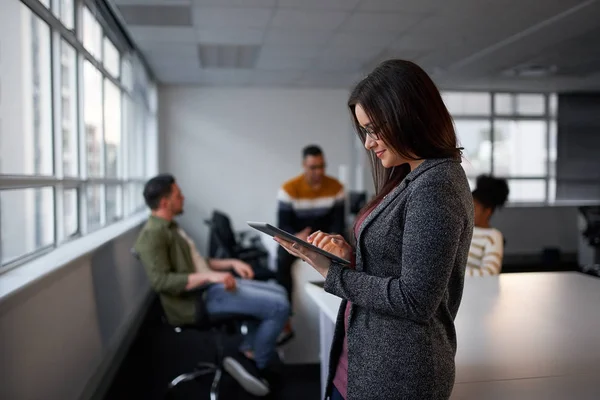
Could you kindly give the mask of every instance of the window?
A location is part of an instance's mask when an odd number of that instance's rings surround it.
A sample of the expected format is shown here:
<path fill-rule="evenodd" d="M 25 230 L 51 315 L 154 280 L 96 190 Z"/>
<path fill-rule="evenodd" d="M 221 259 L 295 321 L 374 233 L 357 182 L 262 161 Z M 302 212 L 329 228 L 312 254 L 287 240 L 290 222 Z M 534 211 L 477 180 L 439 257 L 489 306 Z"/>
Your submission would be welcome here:
<path fill-rule="evenodd" d="M 131 183 L 127 185 L 127 206 L 126 204 L 127 213 L 130 214 L 142 210 L 145 206 L 144 198 L 141 194 L 143 193 L 144 183 L 142 182 L 135 183 Z"/>
<path fill-rule="evenodd" d="M 103 41 L 104 49 L 104 67 L 113 77 L 118 78 L 120 74 L 120 55 L 117 49 L 113 43 L 109 39 L 105 37 Z"/>
<path fill-rule="evenodd" d="M 104 112 L 105 130 L 104 141 L 106 160 L 106 177 L 113 178 L 117 178 L 120 174 L 120 159 L 119 155 L 121 150 L 121 93 L 119 88 L 106 78 L 104 92 L 105 93 Z"/>
<path fill-rule="evenodd" d="M 485 120 L 456 120 L 455 125 L 456 133 L 459 140 L 460 147 L 463 147 L 463 155 L 465 159 L 462 164 L 468 176 L 474 176 L 483 173 L 489 173 L 491 170 L 491 125 L 489 121 Z"/>
<path fill-rule="evenodd" d="M 74 25 L 74 0 L 58 0 L 56 4 L 56 14 L 67 29 L 73 29 Z"/>
<path fill-rule="evenodd" d="M 122 187 L 119 185 L 110 185 L 106 187 L 106 216 L 108 223 L 119 220 L 123 216 L 122 209 L 122 200 L 123 196 L 122 191 Z M 141 192 L 138 192 L 138 197 L 141 197 Z"/>
<path fill-rule="evenodd" d="M 146 123 L 144 117 L 144 110 L 143 106 L 134 103 L 132 113 L 133 117 L 131 129 L 131 141 L 129 147 L 129 161 L 130 159 L 129 172 L 130 176 L 138 178 L 145 176 L 144 167 L 145 159 L 145 155 L 141 154 L 134 158 L 134 154 L 138 153 L 138 148 L 145 148 L 144 141 Z"/>
<path fill-rule="evenodd" d="M 122 63 L 122 75 L 121 73 L 122 82 L 125 88 L 129 93 L 133 92 L 133 82 L 132 69 L 132 65 L 130 61 L 126 59 L 124 59 Z"/>
<path fill-rule="evenodd" d="M 102 60 L 102 28 L 91 12 L 87 7 L 83 7 L 83 45 L 92 56 L 98 60 Z"/>
<path fill-rule="evenodd" d="M 538 120 L 496 120 L 494 124 L 494 174 L 501 176 L 535 176 L 544 177 L 547 172 L 547 165 L 546 163 L 548 151 L 546 144 L 546 138 L 547 122 Z"/>
<path fill-rule="evenodd" d="M 549 96 L 549 115 L 552 117 L 556 117 L 558 112 L 558 98 L 557 94 L 554 93 Z"/>
<path fill-rule="evenodd" d="M 555 178 L 556 176 L 557 149 L 557 124 L 556 120 L 551 120 L 549 126 L 549 135 L 548 152 L 549 166 L 548 164 L 549 169 L 548 173 L 551 178 Z"/>
<path fill-rule="evenodd" d="M 86 150 L 86 157 L 87 173 L 88 177 L 99 177 L 103 176 L 103 130 L 103 117 L 102 112 L 103 108 L 102 97 L 102 76 L 98 70 L 89 62 L 85 60 L 83 69 L 84 113 L 84 123 Z"/>
<path fill-rule="evenodd" d="M 539 94 L 512 94 L 503 93 L 495 95 L 495 113 L 498 115 L 504 115 L 543 116 L 545 113 L 545 108 L 546 96 Z"/>
<path fill-rule="evenodd" d="M 0 19 L 0 273 L 62 245 L 129 216 L 145 208 L 141 192 L 149 170 L 154 172 L 156 161 L 156 87 L 150 79 L 133 48 L 124 53 L 114 43 L 123 43 L 119 32 L 110 31 L 105 21 L 118 24 L 109 14 L 97 19 L 92 8 L 87 8 L 83 2 L 71 0 L 3 0 Z M 27 8 L 35 1 L 40 1 L 56 18 L 38 7 Z"/>
<path fill-rule="evenodd" d="M 104 193 L 102 185 L 94 184 L 96 185 L 88 185 L 86 191 L 87 222 L 87 231 L 90 232 L 98 229 L 102 224 L 103 205 L 104 201 L 103 197 Z"/>
<path fill-rule="evenodd" d="M 510 190 L 509 202 L 549 202 L 554 200 L 556 190 L 554 181 L 556 158 L 556 115 L 557 104 L 556 94 L 514 93 L 445 92 L 442 95 L 447 107 L 452 114 L 459 143 L 463 150 L 463 166 L 473 190 L 478 174 L 490 174 L 508 179 Z"/>
<path fill-rule="evenodd" d="M 453 115 L 490 115 L 491 105 L 491 95 L 486 92 L 443 92 L 442 96 L 448 110 Z"/>
<path fill-rule="evenodd" d="M 62 132 L 62 171 L 64 176 L 73 177 L 77 176 L 79 170 L 78 165 L 79 161 L 78 156 L 78 139 L 77 134 L 78 130 L 77 111 L 77 83 L 76 78 L 77 62 L 75 50 L 67 43 L 63 40 L 61 43 L 61 88 L 60 92 L 61 96 L 62 110 L 61 126 Z"/>
<path fill-rule="evenodd" d="M 36 188 L 5 190 L 0 191 L 0 233 L 2 240 L 0 248 L 2 264 L 13 262 L 33 252 L 52 246 L 54 242 L 54 213 L 53 190 L 50 186 L 42 188 Z"/>
<path fill-rule="evenodd" d="M 544 202 L 546 198 L 546 182 L 544 179 L 530 180 L 512 180 L 508 179 L 509 189 L 509 202 L 522 202 L 535 203 Z"/>
<path fill-rule="evenodd" d="M 2 113 L 0 114 L 2 134 L 0 150 L 0 173 L 16 175 L 53 175 L 52 116 L 52 95 L 50 37 L 50 27 L 36 16 L 26 6 L 21 5 L 16 9 L 19 11 L 22 24 L 21 37 L 22 47 L 16 44 L 2 48 L 2 60 L 23 60 L 21 68 L 8 70 L 6 74 L 2 73 Z M 11 27 L 6 27 L 6 37 L 12 38 L 15 32 L 9 32 Z M 7 76 L 10 70 L 11 76 Z"/>
<path fill-rule="evenodd" d="M 63 216 L 62 220 L 63 224 L 63 234 L 61 238 L 63 240 L 75 236 L 79 230 L 78 209 L 79 211 L 78 202 L 78 193 L 77 189 L 67 189 L 63 191 Z"/>

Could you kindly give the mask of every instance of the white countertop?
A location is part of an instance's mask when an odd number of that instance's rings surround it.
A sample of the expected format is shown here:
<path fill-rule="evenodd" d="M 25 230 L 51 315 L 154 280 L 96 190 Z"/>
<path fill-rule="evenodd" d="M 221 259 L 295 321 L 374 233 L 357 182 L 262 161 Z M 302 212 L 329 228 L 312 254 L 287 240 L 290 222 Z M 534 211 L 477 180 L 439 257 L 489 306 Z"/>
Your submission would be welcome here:
<path fill-rule="evenodd" d="M 533 273 L 503 274 L 498 277 L 466 278 L 463 298 L 456 322 L 458 341 L 456 383 L 555 377 L 600 370 L 600 279 L 574 272 L 556 273 Z M 308 282 L 305 290 L 330 320 L 335 321 L 341 299 L 325 292 L 321 287 Z"/>

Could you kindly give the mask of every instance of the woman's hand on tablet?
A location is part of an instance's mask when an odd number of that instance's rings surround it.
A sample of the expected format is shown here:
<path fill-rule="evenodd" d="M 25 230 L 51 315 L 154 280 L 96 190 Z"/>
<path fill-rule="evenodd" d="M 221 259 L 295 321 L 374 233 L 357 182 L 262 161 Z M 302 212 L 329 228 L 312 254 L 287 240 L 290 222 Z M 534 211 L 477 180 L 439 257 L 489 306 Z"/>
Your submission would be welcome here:
<path fill-rule="evenodd" d="M 339 257 L 347 260 L 351 260 L 353 249 L 351 245 L 346 242 L 343 236 L 335 234 L 329 234 L 319 231 L 317 231 L 308 236 L 307 241 L 317 247 L 318 247 Z"/>
<path fill-rule="evenodd" d="M 278 243 L 290 254 L 301 259 L 309 264 L 325 278 L 331 264 L 331 260 L 324 256 L 303 246 L 299 245 L 295 242 L 291 242 L 279 237 L 274 237 L 274 240 Z"/>

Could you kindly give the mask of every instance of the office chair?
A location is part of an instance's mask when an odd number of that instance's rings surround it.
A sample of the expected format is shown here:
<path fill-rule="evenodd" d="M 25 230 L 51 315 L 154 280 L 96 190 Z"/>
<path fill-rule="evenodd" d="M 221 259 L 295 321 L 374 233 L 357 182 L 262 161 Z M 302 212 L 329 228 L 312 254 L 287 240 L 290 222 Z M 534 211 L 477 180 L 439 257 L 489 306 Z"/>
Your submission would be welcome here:
<path fill-rule="evenodd" d="M 222 212 L 215 210 L 210 220 L 204 220 L 210 229 L 209 244 L 209 257 L 214 258 L 234 258 L 242 260 L 252 266 L 255 274 L 255 279 L 264 281 L 275 278 L 275 273 L 268 269 L 268 261 L 269 253 L 262 245 L 259 235 L 250 236 L 249 230 L 240 232 L 236 235 L 232 228 L 231 222 L 228 216 Z M 249 241 L 250 246 L 244 246 L 243 243 Z"/>
<path fill-rule="evenodd" d="M 583 216 L 586 222 L 586 228 L 582 233 L 587 240 L 590 247 L 591 246 L 593 250 L 593 260 L 591 265 L 582 266 L 583 272 L 591 274 L 596 276 L 600 276 L 600 206 L 582 206 L 577 209 Z"/>
<path fill-rule="evenodd" d="M 171 392 L 171 389 L 182 383 L 194 380 L 205 375 L 214 374 L 210 392 L 210 400 L 218 400 L 219 396 L 219 386 L 223 371 L 224 348 L 223 341 L 224 335 L 231 332 L 237 333 L 248 322 L 256 320 L 248 315 L 226 313 L 214 314 L 210 314 L 204 309 L 199 312 L 203 317 L 200 322 L 190 325 L 173 325 L 169 324 L 165 316 L 162 319 L 163 323 L 172 328 L 175 333 L 180 333 L 186 330 L 192 330 L 200 333 L 210 331 L 214 343 L 216 352 L 214 362 L 198 362 L 194 370 L 178 375 L 169 382 L 167 389 L 167 398 Z M 131 253 L 136 260 L 141 264 L 141 259 L 135 249 L 131 249 Z M 200 295 L 209 285 L 206 285 L 193 291 Z M 203 302 L 200 306 L 204 306 Z"/>
<path fill-rule="evenodd" d="M 357 215 L 360 211 L 366 204 L 367 200 L 367 191 L 356 192 L 358 191 L 349 191 L 349 213 L 352 215 Z"/>

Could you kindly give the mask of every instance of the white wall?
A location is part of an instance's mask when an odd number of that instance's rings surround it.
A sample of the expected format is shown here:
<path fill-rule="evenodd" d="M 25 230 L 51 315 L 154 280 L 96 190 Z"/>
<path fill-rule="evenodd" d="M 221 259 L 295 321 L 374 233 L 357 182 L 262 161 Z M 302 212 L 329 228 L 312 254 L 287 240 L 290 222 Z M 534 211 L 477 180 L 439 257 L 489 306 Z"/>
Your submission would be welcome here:
<path fill-rule="evenodd" d="M 129 252 L 138 232 L 136 228 L 108 243 L 94 252 L 53 273 L 1 302 L 0 309 L 0 398 L 24 400 L 54 399 L 75 400 L 81 398 L 83 393 L 93 388 L 93 383 L 105 371 L 134 320 L 138 317 L 149 293 L 149 286 L 142 267 L 135 262 Z"/>
<path fill-rule="evenodd" d="M 348 93 L 344 90 L 292 89 L 225 89 L 170 86 L 160 88 L 159 117 L 162 158 L 161 171 L 173 173 L 178 180 L 186 197 L 185 217 L 181 219 L 182 226 L 198 240 L 201 251 L 206 251 L 207 230 L 202 221 L 216 208 L 228 213 L 237 229 L 246 229 L 245 220 L 276 221 L 276 193 L 282 182 L 301 173 L 301 150 L 305 145 L 313 143 L 321 145 L 326 155 L 329 174 L 337 176 L 340 165 L 348 165 L 352 158 L 352 142 L 355 138 L 346 105 Z"/>

